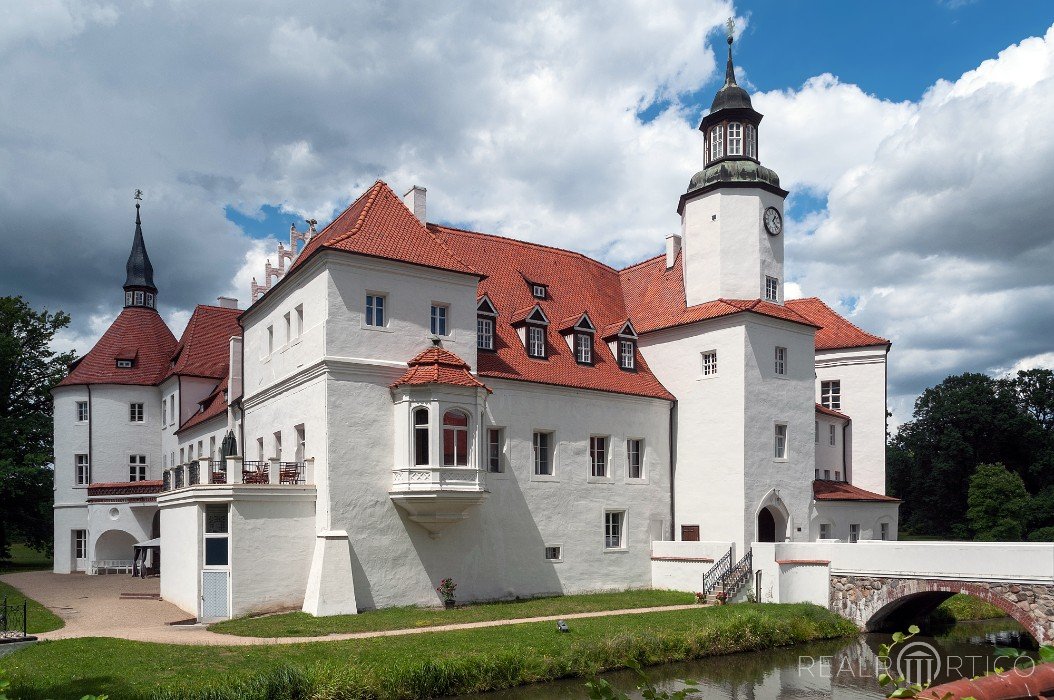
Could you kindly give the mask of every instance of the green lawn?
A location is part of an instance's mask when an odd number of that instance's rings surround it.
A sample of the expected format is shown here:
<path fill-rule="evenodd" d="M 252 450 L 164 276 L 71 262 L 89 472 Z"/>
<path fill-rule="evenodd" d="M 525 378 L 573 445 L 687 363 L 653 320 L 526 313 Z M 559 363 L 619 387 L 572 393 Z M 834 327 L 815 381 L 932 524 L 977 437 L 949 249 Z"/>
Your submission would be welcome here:
<path fill-rule="evenodd" d="M 480 692 L 563 677 L 591 675 L 636 661 L 649 665 L 727 653 L 771 648 L 807 641 L 858 634 L 854 625 L 823 608 L 806 604 L 786 605 L 737 605 L 571 620 L 569 634 L 558 633 L 551 622 L 341 641 L 241 647 L 174 646 L 97 638 L 53 641 L 37 644 L 0 659 L 12 683 L 11 696 L 20 700 L 77 698 L 86 693 L 107 693 L 114 700 L 132 699 L 171 700 L 261 700 L 272 698 L 423 698 Z"/>
<path fill-rule="evenodd" d="M 63 621 L 49 610 L 29 597 L 27 633 L 33 634 L 55 630 L 64 626 Z M 9 605 L 21 603 L 23 599 L 27 599 L 20 590 L 0 581 L 0 600 L 6 597 Z"/>
<path fill-rule="evenodd" d="M 631 590 L 616 592 L 546 597 L 471 605 L 451 610 L 415 607 L 390 608 L 353 615 L 315 617 L 303 612 L 296 612 L 256 617 L 240 618 L 210 625 L 209 629 L 216 632 L 244 636 L 269 637 L 300 636 L 317 636 L 340 633 L 418 628 L 440 625 L 599 611 L 689 604 L 695 601 L 692 593 L 658 590 Z"/>
<path fill-rule="evenodd" d="M 963 621 L 970 620 L 979 620 L 1006 617 L 1007 613 L 992 605 L 978 598 L 965 594 L 956 594 L 942 603 L 940 607 L 944 608 L 953 614 L 957 620 Z"/>
<path fill-rule="evenodd" d="M 0 573 L 7 573 L 26 570 L 50 570 L 53 565 L 53 559 L 45 554 L 29 548 L 22 544 L 11 544 L 11 551 L 12 559 L 7 562 L 0 562 Z"/>

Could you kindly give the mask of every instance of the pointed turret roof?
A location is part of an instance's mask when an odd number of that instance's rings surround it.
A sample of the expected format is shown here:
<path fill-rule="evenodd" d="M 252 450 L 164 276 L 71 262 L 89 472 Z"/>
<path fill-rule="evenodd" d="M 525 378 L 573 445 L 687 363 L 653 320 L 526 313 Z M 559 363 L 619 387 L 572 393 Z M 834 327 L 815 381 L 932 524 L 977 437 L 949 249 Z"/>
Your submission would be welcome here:
<path fill-rule="evenodd" d="M 489 393 L 491 391 L 488 387 L 471 374 L 470 366 L 457 355 L 436 345 L 418 354 L 408 362 L 408 370 L 389 387 L 394 389 L 404 385 L 417 385 L 440 384 L 486 389 Z"/>
<path fill-rule="evenodd" d="M 149 291 L 156 294 L 157 290 L 153 280 L 153 268 L 146 250 L 140 216 L 140 205 L 136 203 L 136 224 L 133 242 L 126 266 L 126 280 L 123 287 L 127 291 Z"/>
<path fill-rule="evenodd" d="M 61 381 L 59 386 L 99 384 L 144 385 L 150 386 L 159 384 L 167 374 L 177 341 L 157 311 L 143 307 L 133 306 L 124 309 L 91 350 L 73 365 L 68 376 Z M 117 361 L 130 362 L 130 366 L 117 366 Z"/>
<path fill-rule="evenodd" d="M 732 55 L 732 45 L 734 40 L 731 34 L 727 37 L 728 53 L 726 67 L 725 83 L 715 96 L 710 109 L 711 113 L 724 109 L 752 109 L 752 103 L 749 95 L 743 88 L 739 87 L 736 81 L 735 72 Z"/>

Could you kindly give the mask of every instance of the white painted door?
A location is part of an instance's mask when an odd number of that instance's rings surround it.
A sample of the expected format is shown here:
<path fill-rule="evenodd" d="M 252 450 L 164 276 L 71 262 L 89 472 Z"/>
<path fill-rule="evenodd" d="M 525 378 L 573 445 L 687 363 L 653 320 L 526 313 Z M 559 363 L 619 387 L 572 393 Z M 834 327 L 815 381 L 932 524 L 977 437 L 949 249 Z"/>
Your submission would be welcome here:
<path fill-rule="evenodd" d="M 229 619 L 230 615 L 228 603 L 229 594 L 229 571 L 223 570 L 202 570 L 202 576 L 201 613 L 199 619 L 203 621 L 211 621 L 225 619 Z"/>
<path fill-rule="evenodd" d="M 72 545 L 73 553 L 73 571 L 86 571 L 87 567 L 87 531 L 82 529 L 72 531 L 73 541 Z"/>

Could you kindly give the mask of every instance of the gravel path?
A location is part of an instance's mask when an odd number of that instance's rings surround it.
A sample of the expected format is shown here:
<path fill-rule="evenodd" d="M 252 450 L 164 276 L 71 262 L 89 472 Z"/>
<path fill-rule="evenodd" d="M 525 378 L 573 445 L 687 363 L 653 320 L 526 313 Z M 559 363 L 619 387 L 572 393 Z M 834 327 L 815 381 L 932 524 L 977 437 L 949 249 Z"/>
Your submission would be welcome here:
<path fill-rule="evenodd" d="M 369 638 L 499 626 L 517 624 L 698 608 L 698 605 L 682 605 L 595 612 L 454 624 L 419 628 L 337 634 L 314 637 L 286 637 L 274 638 L 244 637 L 215 633 L 198 624 L 174 625 L 170 623 L 188 619 L 188 614 L 169 603 L 158 600 L 121 598 L 120 593 L 141 594 L 159 593 L 159 579 L 136 579 L 126 575 L 89 576 L 81 574 L 60 575 L 49 572 L 22 572 L 5 575 L 0 579 L 24 592 L 59 615 L 66 623 L 62 629 L 36 635 L 43 640 L 86 637 L 114 637 L 138 641 L 172 644 L 233 646 L 287 644 Z"/>

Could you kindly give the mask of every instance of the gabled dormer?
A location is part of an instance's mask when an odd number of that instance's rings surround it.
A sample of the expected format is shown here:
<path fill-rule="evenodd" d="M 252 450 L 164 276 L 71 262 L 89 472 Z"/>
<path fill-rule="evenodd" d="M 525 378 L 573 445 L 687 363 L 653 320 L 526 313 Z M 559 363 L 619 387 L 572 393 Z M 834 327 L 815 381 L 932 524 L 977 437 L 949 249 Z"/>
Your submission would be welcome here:
<path fill-rule="evenodd" d="M 497 311 L 487 294 L 483 294 L 477 302 L 477 350 L 495 351 L 496 335 L 495 331 L 496 327 Z"/>
<path fill-rule="evenodd" d="M 548 358 L 547 330 L 549 323 L 549 319 L 539 305 L 535 305 L 514 314 L 512 324 L 517 330 L 528 356 L 537 359 L 544 359 Z"/>
<path fill-rule="evenodd" d="M 595 338 L 596 328 L 590 319 L 586 311 L 580 315 L 566 319 L 560 325 L 559 331 L 564 337 L 578 364 L 590 366 L 595 363 Z"/>
<path fill-rule="evenodd" d="M 617 359 L 619 367 L 626 371 L 635 371 L 637 366 L 637 344 L 638 336 L 630 320 L 626 319 L 625 321 L 608 326 L 605 330 L 604 339 L 608 343 L 612 353 Z"/>

